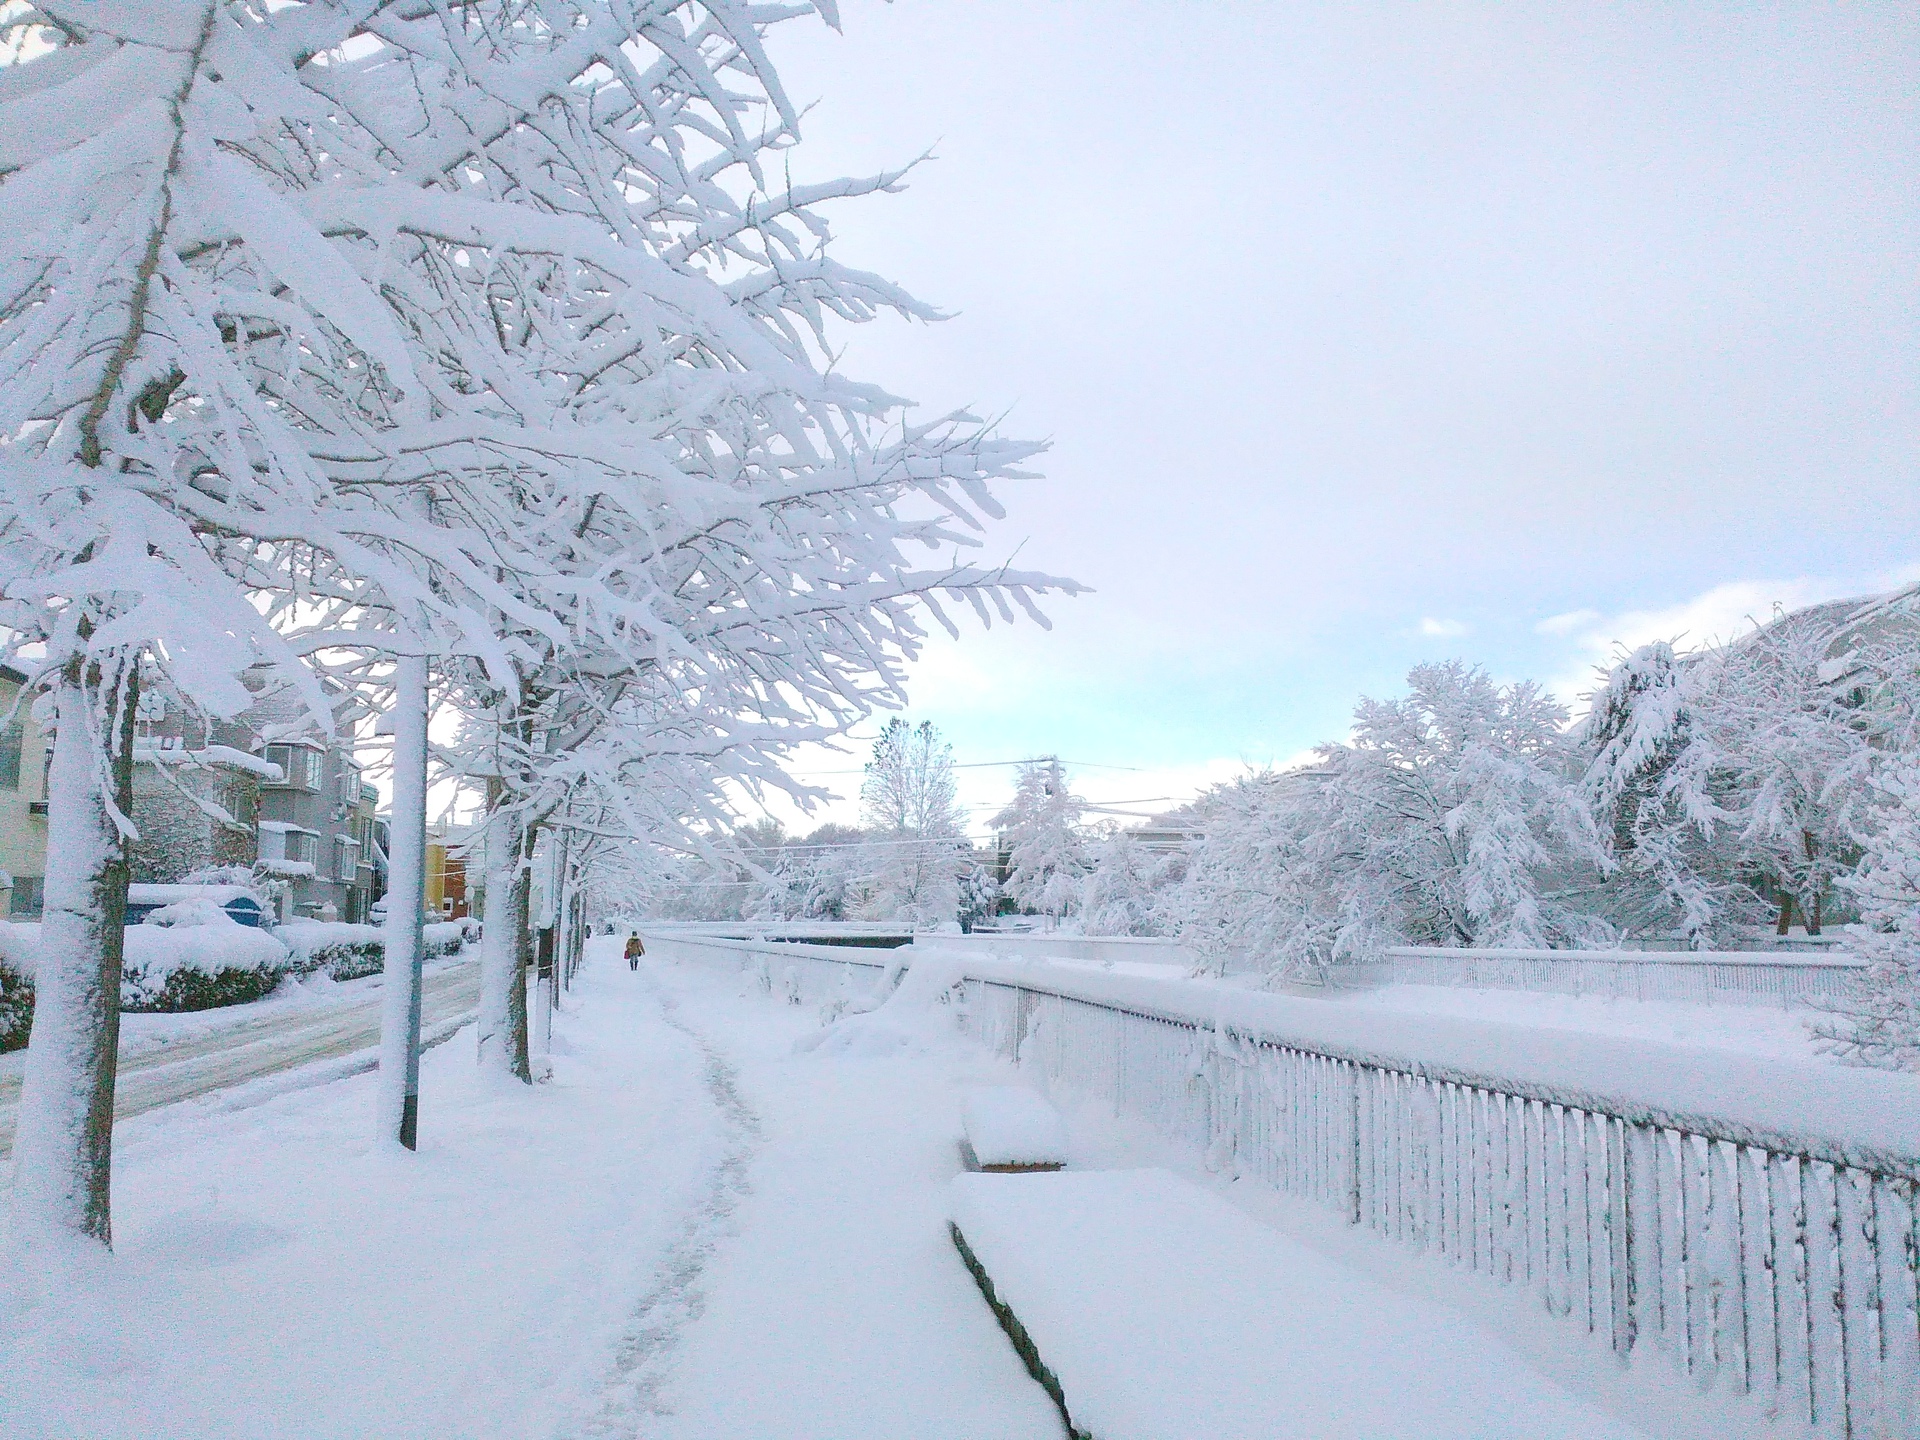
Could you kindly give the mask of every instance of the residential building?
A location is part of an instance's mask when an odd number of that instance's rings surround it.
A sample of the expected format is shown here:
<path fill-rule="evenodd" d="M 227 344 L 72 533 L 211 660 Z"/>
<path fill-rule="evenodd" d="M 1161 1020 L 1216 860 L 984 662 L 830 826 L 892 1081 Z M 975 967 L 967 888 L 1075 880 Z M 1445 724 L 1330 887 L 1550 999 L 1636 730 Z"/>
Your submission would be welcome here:
<path fill-rule="evenodd" d="M 267 743 L 265 757 L 281 772 L 281 778 L 262 785 L 258 849 L 260 869 L 284 882 L 280 903 L 281 918 L 308 918 L 365 922 L 372 903 L 375 789 L 363 780 L 360 767 L 344 744 L 309 736 Z"/>
<path fill-rule="evenodd" d="M 263 756 L 280 771 L 280 778 L 262 785 L 258 830 L 258 869 L 281 882 L 277 905 L 280 917 L 367 922 L 374 897 L 376 790 L 364 780 L 349 743 L 341 738 L 345 720 L 323 735 L 300 700 L 284 690 L 268 694 L 247 713 L 247 720 L 263 738 Z"/>
<path fill-rule="evenodd" d="M 0 664 L 0 916 L 36 920 L 41 914 L 46 854 L 46 741 L 21 694 L 26 677 L 15 669 Z"/>
<path fill-rule="evenodd" d="M 133 819 L 140 835 L 130 855 L 131 881 L 138 884 L 177 884 L 193 873 L 213 867 L 252 867 L 258 851 L 256 830 L 262 784 L 280 779 L 278 769 L 259 754 L 259 738 L 245 720 L 217 720 L 170 705 L 159 691 L 143 693 L 138 712 L 133 775 Z"/>
<path fill-rule="evenodd" d="M 429 918 L 446 920 L 464 918 L 470 914 L 465 855 L 460 849 L 475 837 L 475 826 L 440 826 L 430 830 L 427 837 L 424 909 Z"/>

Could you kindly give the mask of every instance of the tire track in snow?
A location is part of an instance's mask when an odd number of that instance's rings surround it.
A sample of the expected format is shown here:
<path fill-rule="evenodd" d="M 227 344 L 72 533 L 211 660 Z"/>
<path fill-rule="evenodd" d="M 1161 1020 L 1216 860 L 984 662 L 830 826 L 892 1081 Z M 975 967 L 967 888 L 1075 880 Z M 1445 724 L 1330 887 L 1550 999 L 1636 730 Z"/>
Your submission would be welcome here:
<path fill-rule="evenodd" d="M 702 1057 L 705 1084 L 726 1138 L 723 1153 L 710 1172 L 700 1200 L 663 1258 L 654 1287 L 641 1299 L 615 1347 L 599 1410 L 575 1433 L 585 1436 L 638 1437 L 646 1416 L 667 1414 L 659 1395 L 670 1375 L 683 1331 L 705 1311 L 705 1295 L 700 1283 L 722 1240 L 733 1231 L 732 1219 L 742 1199 L 752 1190 L 747 1173 L 764 1137 L 760 1116 L 741 1098 L 738 1072 L 701 1033 L 679 1018 L 677 1001 L 648 973 L 646 980 L 660 1006 L 664 1022 L 689 1038 Z"/>

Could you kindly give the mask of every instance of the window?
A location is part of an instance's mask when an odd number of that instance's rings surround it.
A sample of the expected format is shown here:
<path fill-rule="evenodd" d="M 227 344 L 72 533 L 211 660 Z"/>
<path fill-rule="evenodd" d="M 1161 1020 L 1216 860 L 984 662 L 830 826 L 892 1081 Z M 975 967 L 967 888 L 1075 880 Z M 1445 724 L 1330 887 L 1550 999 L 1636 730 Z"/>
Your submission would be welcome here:
<path fill-rule="evenodd" d="M 38 919 L 42 916 L 44 889 L 44 877 L 14 876 L 10 905 L 11 917 L 17 919 Z"/>
<path fill-rule="evenodd" d="M 288 786 L 311 790 L 318 789 L 316 756 L 304 746 L 290 745 L 269 745 L 265 751 L 268 762 L 279 766 L 284 776 L 282 783 Z"/>
<path fill-rule="evenodd" d="M 312 832 L 291 830 L 285 834 L 285 858 L 290 861 L 301 862 L 312 864 L 316 861 L 318 836 Z"/>
<path fill-rule="evenodd" d="M 20 720 L 16 719 L 0 729 L 0 789 L 19 790 L 20 784 L 23 738 L 23 728 Z"/>
<path fill-rule="evenodd" d="M 351 884 L 355 878 L 359 847 L 356 842 L 344 836 L 336 836 L 334 842 L 334 876 L 337 880 Z"/>

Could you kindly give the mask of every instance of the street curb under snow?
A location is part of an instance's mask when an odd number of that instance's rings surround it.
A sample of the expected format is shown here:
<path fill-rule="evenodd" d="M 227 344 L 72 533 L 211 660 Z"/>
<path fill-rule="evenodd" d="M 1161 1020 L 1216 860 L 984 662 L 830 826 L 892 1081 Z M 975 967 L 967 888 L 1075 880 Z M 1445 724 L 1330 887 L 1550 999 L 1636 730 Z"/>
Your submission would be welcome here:
<path fill-rule="evenodd" d="M 261 1105 L 282 1095 L 339 1081 L 377 1069 L 379 1062 L 378 1044 L 341 1056 L 315 1061 L 187 1100 L 219 1111 L 235 1111 Z M 422 1029 L 421 1048 L 423 1052 L 448 1040 L 476 1019 L 477 1011 L 469 1011 Z"/>

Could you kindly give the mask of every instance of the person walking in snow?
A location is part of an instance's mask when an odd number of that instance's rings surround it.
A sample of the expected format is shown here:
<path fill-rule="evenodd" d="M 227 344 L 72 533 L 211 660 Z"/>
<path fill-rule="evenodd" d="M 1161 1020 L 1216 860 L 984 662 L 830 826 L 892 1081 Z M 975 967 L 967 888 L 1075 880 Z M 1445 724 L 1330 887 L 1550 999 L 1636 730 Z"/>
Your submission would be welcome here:
<path fill-rule="evenodd" d="M 630 970 L 637 971 L 639 960 L 645 953 L 642 941 L 636 931 L 631 933 L 626 942 L 624 953 L 629 962 Z"/>

